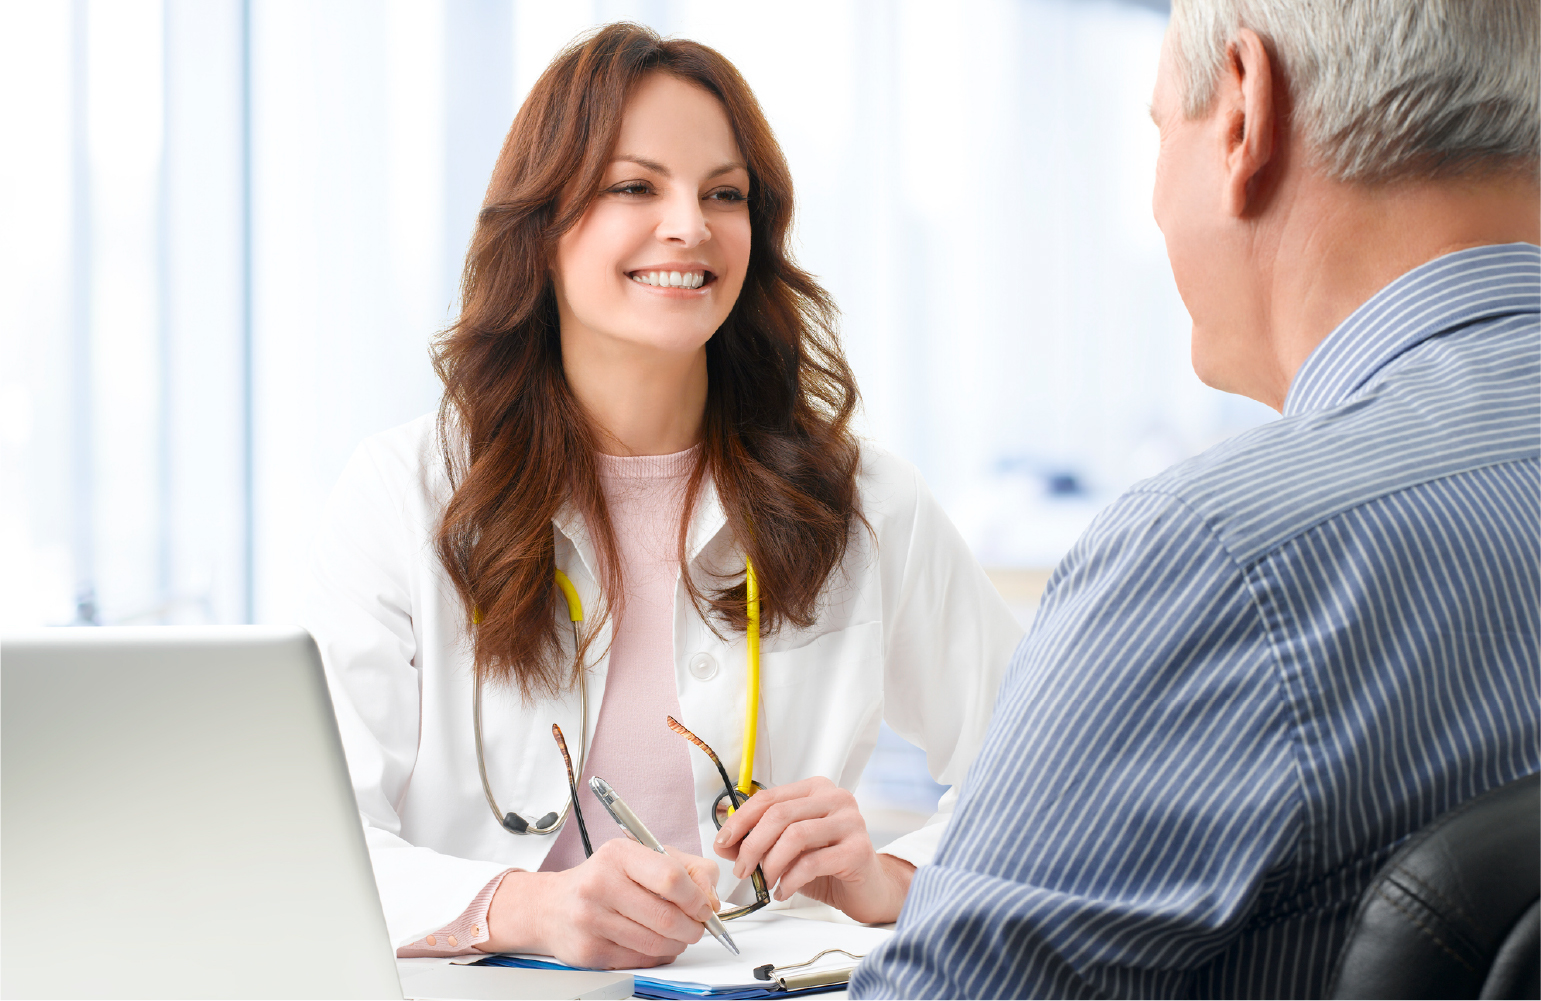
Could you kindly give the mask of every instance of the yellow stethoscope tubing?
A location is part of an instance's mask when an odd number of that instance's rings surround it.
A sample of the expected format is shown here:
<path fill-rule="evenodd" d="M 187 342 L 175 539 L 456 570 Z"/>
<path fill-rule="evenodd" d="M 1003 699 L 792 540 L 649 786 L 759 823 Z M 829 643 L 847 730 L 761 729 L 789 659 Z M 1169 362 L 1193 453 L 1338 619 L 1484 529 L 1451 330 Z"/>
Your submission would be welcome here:
<path fill-rule="evenodd" d="M 757 577 L 747 556 L 745 560 L 746 606 L 747 625 L 746 632 L 747 666 L 746 709 L 743 730 L 743 746 L 740 770 L 739 791 L 746 798 L 753 793 L 753 766 L 756 752 L 760 683 L 760 601 Z"/>
<path fill-rule="evenodd" d="M 555 572 L 556 584 L 563 594 L 568 606 L 570 621 L 576 623 L 583 621 L 584 617 L 581 601 L 575 587 L 565 573 L 558 568 Z"/>
<path fill-rule="evenodd" d="M 577 623 L 583 621 L 584 615 L 581 600 L 574 585 L 563 571 L 558 569 L 554 571 L 556 585 L 564 596 L 568 607 L 570 622 Z M 482 613 L 477 609 L 473 611 L 472 620 L 473 625 L 482 622 Z"/>

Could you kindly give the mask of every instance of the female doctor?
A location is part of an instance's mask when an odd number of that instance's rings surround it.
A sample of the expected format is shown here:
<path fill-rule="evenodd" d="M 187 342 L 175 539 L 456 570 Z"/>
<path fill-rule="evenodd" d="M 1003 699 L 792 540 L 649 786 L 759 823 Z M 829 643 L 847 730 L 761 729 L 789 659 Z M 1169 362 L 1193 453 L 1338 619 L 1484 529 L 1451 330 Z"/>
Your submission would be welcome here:
<path fill-rule="evenodd" d="M 829 296 L 789 259 L 792 187 L 785 161 L 747 84 L 715 50 L 626 24 L 609 26 L 558 55 L 524 102 L 497 161 L 464 272 L 462 314 L 435 349 L 445 389 L 440 412 L 365 441 L 332 495 L 318 545 L 307 622 L 322 652 L 389 927 L 400 956 L 507 950 L 548 954 L 578 966 L 625 968 L 667 963 L 699 936 L 710 909 L 805 893 L 870 923 L 896 919 L 915 866 L 931 859 L 956 793 L 923 829 L 876 851 L 852 795 L 883 721 L 924 750 L 939 782 L 960 784 L 981 742 L 1019 628 L 911 466 L 851 435 L 856 389 L 833 332 Z M 660 856 L 627 839 L 588 789 L 593 775 L 605 778 L 671 852 Z M 732 814 L 724 779 L 753 794 Z M 687 729 L 717 754 L 723 769 L 679 732 Z"/>

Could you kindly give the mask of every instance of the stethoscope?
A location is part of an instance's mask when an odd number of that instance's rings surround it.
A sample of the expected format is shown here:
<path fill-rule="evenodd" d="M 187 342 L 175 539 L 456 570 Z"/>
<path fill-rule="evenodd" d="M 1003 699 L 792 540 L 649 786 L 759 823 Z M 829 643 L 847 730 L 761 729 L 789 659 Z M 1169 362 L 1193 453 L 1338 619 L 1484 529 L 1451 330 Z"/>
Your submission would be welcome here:
<path fill-rule="evenodd" d="M 746 557 L 746 607 L 747 685 L 742 754 L 738 791 L 744 798 L 750 796 L 758 785 L 752 775 L 757 740 L 760 682 L 760 606 L 757 576 Z M 547 835 L 558 831 L 566 821 L 572 805 L 571 799 L 559 813 L 550 812 L 533 823 L 520 814 L 503 811 L 496 801 L 487 774 L 482 733 L 482 682 L 479 673 L 473 691 L 473 726 L 479 775 L 487 803 L 500 826 L 511 833 L 521 835 Z M 559 569 L 555 571 L 555 583 L 565 597 L 574 638 L 575 650 L 579 649 L 578 624 L 584 620 L 582 604 L 576 589 L 567 576 Z M 582 776 L 587 754 L 587 685 L 581 674 L 578 683 L 582 721 L 579 759 L 576 774 Z M 730 812 L 733 804 L 727 803 L 727 811 L 722 808 L 730 793 L 724 789 L 713 804 L 713 818 L 719 827 L 725 812 Z M 473 625 L 480 622 L 480 613 L 473 615 Z"/>

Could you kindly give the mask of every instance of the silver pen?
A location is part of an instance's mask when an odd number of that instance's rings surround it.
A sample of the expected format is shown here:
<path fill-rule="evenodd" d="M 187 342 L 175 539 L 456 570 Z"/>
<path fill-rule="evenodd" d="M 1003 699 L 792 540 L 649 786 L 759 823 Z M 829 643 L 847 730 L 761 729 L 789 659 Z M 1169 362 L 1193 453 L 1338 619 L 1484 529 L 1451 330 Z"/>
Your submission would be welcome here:
<path fill-rule="evenodd" d="M 659 853 L 667 855 L 666 850 L 605 780 L 597 776 L 592 776 L 589 784 L 593 793 L 619 826 L 642 845 Z M 715 914 L 710 914 L 705 923 L 705 927 L 715 938 L 735 955 L 739 955 L 740 951 L 727 932 L 722 922 Z"/>

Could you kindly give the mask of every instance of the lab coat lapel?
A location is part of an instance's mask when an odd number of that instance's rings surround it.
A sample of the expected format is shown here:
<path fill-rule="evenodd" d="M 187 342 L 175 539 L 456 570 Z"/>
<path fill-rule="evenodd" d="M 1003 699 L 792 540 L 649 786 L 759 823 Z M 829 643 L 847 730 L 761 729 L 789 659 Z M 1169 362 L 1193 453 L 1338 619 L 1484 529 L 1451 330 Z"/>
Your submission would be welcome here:
<path fill-rule="evenodd" d="M 599 564 L 586 521 L 570 501 L 565 501 L 553 519 L 556 567 L 566 574 L 578 592 L 583 608 L 584 622 L 579 628 L 592 628 L 599 621 L 602 605 L 597 569 Z M 598 689 L 591 689 L 591 699 L 597 697 L 602 688 L 608 660 L 601 656 L 608 648 L 612 623 L 607 620 L 591 646 L 592 653 L 588 666 L 591 679 L 599 681 Z"/>
<path fill-rule="evenodd" d="M 703 480 L 692 515 L 691 524 L 687 535 L 686 556 L 687 565 L 693 563 L 702 550 L 726 527 L 726 514 L 716 490 L 714 481 L 708 474 Z"/>
<path fill-rule="evenodd" d="M 571 500 L 565 500 L 552 520 L 555 530 L 572 545 L 583 565 L 586 575 L 592 580 L 598 580 L 595 571 L 597 562 L 586 522 Z M 559 561 L 559 567 L 572 578 L 572 568 L 562 568 Z M 585 609 L 588 601 L 585 597 Z"/>

